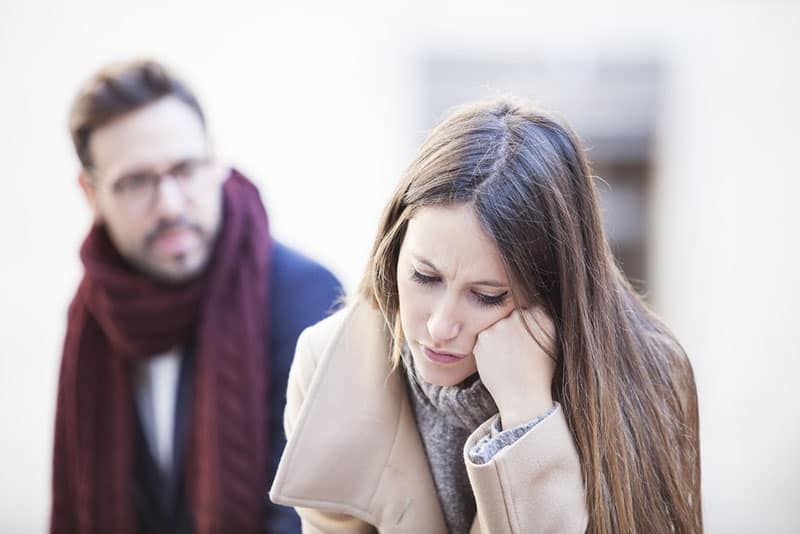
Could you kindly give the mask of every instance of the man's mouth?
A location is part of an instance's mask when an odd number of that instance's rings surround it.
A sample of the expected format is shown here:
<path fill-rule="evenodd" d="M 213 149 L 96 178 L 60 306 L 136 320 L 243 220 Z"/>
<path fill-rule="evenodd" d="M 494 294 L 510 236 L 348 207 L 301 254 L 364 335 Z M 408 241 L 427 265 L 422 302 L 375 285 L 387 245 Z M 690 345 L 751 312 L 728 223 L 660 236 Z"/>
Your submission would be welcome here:
<path fill-rule="evenodd" d="M 199 239 L 199 233 L 193 226 L 181 224 L 182 225 L 173 225 L 153 233 L 147 239 L 147 245 L 152 251 L 158 255 L 174 256 L 184 254 L 196 245 Z"/>

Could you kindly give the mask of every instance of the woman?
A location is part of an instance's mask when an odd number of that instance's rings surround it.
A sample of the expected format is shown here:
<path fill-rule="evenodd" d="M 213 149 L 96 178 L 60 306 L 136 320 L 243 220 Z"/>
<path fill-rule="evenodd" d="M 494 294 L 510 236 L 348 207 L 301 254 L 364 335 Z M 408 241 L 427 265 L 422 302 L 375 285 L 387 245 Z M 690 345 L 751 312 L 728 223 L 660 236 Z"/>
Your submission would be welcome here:
<path fill-rule="evenodd" d="M 288 442 L 270 495 L 274 501 L 297 507 L 306 532 L 512 533 L 557 532 L 698 532 L 702 531 L 697 403 L 692 369 L 678 342 L 635 293 L 615 263 L 602 231 L 594 186 L 586 158 L 573 132 L 544 114 L 502 99 L 456 111 L 430 134 L 385 211 L 358 301 L 302 334 L 291 373 L 285 419 Z"/>

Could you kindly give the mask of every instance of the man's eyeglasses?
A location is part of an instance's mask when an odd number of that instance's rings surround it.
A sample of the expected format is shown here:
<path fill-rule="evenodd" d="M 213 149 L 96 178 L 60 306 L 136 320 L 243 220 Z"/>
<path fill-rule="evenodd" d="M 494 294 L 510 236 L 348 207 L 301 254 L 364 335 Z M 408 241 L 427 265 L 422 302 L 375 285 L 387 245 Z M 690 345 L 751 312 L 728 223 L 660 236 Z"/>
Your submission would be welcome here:
<path fill-rule="evenodd" d="M 175 163 L 167 170 L 159 172 L 149 170 L 133 172 L 122 176 L 111 183 L 109 189 L 111 194 L 130 211 L 137 212 L 146 212 L 154 207 L 159 189 L 162 180 L 168 177 L 172 178 L 186 197 L 191 198 L 197 191 L 203 180 L 203 172 L 208 164 L 208 158 L 189 158 Z"/>

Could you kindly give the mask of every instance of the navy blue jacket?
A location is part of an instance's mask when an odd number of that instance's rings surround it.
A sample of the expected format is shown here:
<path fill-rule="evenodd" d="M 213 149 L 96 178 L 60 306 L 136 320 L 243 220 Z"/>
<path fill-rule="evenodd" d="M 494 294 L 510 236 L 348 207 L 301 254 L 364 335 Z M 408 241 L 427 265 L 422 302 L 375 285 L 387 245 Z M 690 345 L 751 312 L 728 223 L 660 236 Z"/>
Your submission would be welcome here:
<path fill-rule="evenodd" d="M 269 481 L 274 477 L 285 443 L 283 421 L 288 375 L 298 337 L 302 330 L 329 315 L 336 307 L 342 292 L 340 284 L 328 270 L 297 252 L 276 242 L 273 250 L 270 289 L 270 339 L 264 341 L 269 343 L 270 375 L 268 409 L 270 442 L 268 451 Z M 136 426 L 135 471 L 131 490 L 140 524 L 140 532 L 159 534 L 191 534 L 193 530 L 184 483 L 182 460 L 191 412 L 191 382 L 193 375 L 193 350 L 189 346 L 182 360 L 177 390 L 174 444 L 175 471 L 168 477 L 162 476 L 151 453 L 138 417 Z M 293 509 L 273 504 L 268 499 L 269 482 L 263 489 L 263 493 L 267 514 L 264 533 L 301 533 L 300 521 Z"/>

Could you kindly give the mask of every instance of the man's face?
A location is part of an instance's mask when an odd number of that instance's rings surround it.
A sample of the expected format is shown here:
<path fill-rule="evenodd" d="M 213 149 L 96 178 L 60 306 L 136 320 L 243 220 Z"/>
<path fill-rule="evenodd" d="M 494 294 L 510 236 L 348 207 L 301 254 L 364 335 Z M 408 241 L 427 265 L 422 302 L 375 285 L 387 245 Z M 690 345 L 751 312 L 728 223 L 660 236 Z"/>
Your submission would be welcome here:
<path fill-rule="evenodd" d="M 94 167 L 82 175 L 81 182 L 97 219 L 105 224 L 112 241 L 120 253 L 135 266 L 147 274 L 166 281 L 182 281 L 199 273 L 206 266 L 220 224 L 222 207 L 221 188 L 226 170 L 211 159 L 205 129 L 197 113 L 177 98 L 165 97 L 96 129 L 90 139 L 90 153 Z"/>

